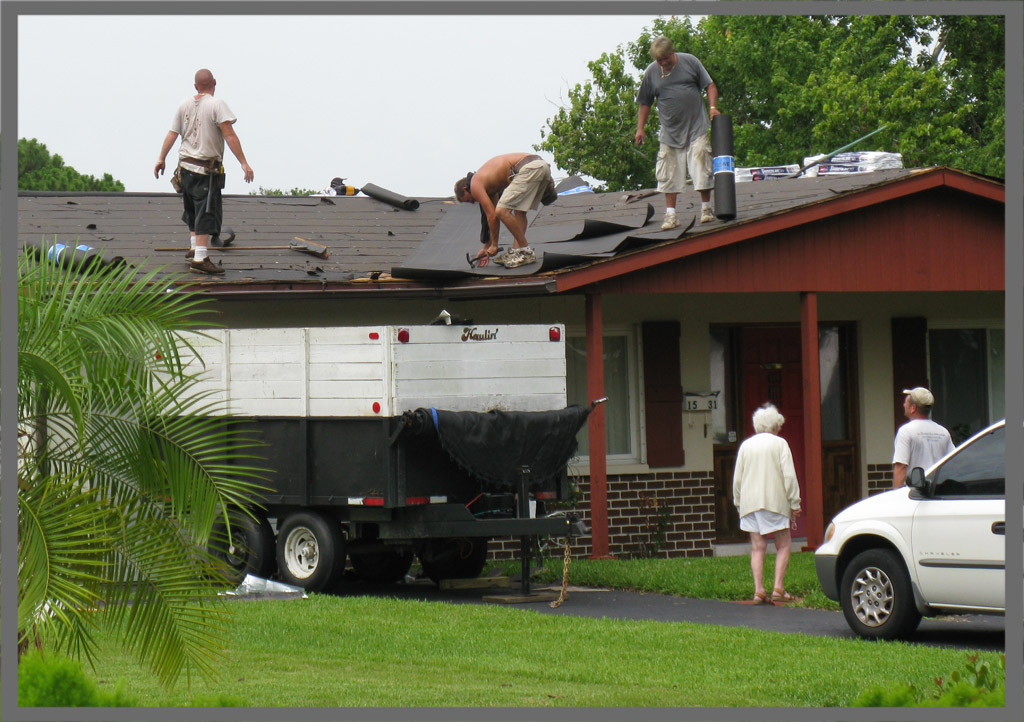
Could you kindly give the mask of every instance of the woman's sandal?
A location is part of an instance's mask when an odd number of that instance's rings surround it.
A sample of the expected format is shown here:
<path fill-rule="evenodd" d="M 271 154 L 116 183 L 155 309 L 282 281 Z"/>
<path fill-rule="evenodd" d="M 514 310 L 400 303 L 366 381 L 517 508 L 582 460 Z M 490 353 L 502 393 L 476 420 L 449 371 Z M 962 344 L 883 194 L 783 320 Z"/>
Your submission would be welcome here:
<path fill-rule="evenodd" d="M 774 603 L 771 598 L 769 598 L 767 594 L 763 592 L 756 592 L 752 601 L 754 605 L 773 605 Z"/>
<path fill-rule="evenodd" d="M 772 597 L 772 601 L 775 602 L 787 603 L 794 602 L 796 598 L 784 590 L 773 590 Z"/>

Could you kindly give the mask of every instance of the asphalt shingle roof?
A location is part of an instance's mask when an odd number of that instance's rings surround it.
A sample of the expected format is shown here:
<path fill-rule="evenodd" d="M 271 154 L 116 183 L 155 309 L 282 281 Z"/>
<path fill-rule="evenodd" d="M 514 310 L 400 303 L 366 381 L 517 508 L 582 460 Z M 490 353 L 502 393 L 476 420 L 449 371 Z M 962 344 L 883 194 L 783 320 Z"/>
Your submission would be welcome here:
<path fill-rule="evenodd" d="M 228 250 L 211 249 L 211 257 L 226 269 L 224 276 L 198 277 L 193 273 L 187 280 L 215 286 L 285 286 L 293 288 L 393 280 L 405 270 L 415 284 L 444 283 L 467 274 L 492 275 L 495 268 L 473 271 L 466 262 L 465 253 L 477 254 L 480 223 L 477 207 L 456 203 L 450 198 L 418 198 L 419 208 L 409 211 L 360 194 L 353 196 L 224 196 L 224 224 L 237 234 Z M 771 180 L 736 184 L 737 218 L 697 225 L 686 231 L 690 217 L 699 214 L 700 198 L 695 191 L 680 194 L 677 206 L 683 225 L 675 231 L 661 232 L 663 197 L 652 191 L 571 194 L 536 212 L 526 235 L 544 251 L 565 256 L 559 264 L 517 268 L 516 278 L 544 273 L 558 273 L 645 245 L 674 243 L 901 179 L 919 171 L 900 169 L 853 175 Z M 131 193 L 86 194 L 19 192 L 19 245 L 85 244 L 101 250 L 107 258 L 118 256 L 138 269 L 166 264 L 171 270 L 186 271 L 187 230 L 181 219 L 181 198 L 175 194 Z M 295 236 L 324 245 L 330 250 L 326 259 L 286 248 Z M 504 229 L 503 244 L 512 240 Z M 431 258 L 443 249 L 446 256 Z M 609 240 L 616 233 L 624 238 Z"/>

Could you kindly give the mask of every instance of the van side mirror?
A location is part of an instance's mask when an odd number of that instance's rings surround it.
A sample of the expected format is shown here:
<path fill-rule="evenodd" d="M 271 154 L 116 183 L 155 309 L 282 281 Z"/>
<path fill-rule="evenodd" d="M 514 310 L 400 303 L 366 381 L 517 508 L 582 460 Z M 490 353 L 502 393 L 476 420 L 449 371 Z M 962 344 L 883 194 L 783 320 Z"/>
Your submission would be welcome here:
<path fill-rule="evenodd" d="M 911 488 L 916 489 L 927 495 L 928 491 L 923 467 L 914 467 L 910 472 L 906 480 L 906 485 Z"/>

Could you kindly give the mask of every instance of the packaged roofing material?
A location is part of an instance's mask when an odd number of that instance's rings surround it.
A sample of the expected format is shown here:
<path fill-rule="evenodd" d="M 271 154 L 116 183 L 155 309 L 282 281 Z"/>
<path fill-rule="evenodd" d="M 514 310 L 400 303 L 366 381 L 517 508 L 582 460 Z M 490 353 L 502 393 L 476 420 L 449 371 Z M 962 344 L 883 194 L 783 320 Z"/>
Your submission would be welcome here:
<path fill-rule="evenodd" d="M 767 180 L 781 178 L 785 178 L 793 175 L 799 170 L 800 166 L 795 164 L 791 165 L 770 166 L 752 167 L 737 167 L 735 170 L 735 182 L 747 182 Z"/>
<path fill-rule="evenodd" d="M 822 175 L 845 175 L 870 172 L 878 170 L 903 168 L 902 157 L 901 153 L 895 153 L 876 151 L 857 151 L 838 153 L 819 165 L 814 162 L 819 159 L 826 160 L 826 154 L 804 157 L 803 166 L 810 166 L 805 173 L 806 178 Z"/>

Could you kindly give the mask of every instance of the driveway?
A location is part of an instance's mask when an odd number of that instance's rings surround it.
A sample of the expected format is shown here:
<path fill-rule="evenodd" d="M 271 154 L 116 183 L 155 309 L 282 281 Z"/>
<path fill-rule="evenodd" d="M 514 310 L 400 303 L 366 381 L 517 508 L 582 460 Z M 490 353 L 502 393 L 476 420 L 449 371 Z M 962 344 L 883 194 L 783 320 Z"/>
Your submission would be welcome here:
<path fill-rule="evenodd" d="M 569 587 L 567 600 L 557 608 L 551 608 L 548 600 L 517 603 L 507 605 L 546 614 L 617 619 L 639 619 L 666 622 L 684 622 L 753 628 L 761 630 L 849 639 L 858 638 L 847 625 L 841 612 L 798 608 L 781 605 L 756 607 L 748 602 L 729 602 L 694 599 L 661 594 Z M 911 641 L 918 644 L 990 651 L 1005 651 L 1005 617 L 972 614 L 924 619 Z M 370 595 L 465 604 L 503 604 L 500 598 L 518 596 L 518 585 L 511 588 L 441 590 L 428 580 L 388 585 L 370 585 L 359 582 L 347 582 L 336 592 L 339 596 Z M 534 586 L 531 591 L 541 593 L 558 591 L 558 587 Z"/>

